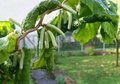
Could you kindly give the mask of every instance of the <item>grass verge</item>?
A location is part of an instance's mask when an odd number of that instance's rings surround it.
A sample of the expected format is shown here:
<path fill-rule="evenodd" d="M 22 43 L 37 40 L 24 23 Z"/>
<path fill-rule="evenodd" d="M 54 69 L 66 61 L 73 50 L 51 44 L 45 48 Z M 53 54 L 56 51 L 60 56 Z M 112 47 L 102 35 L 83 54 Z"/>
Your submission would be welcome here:
<path fill-rule="evenodd" d="M 106 55 L 104 56 L 69 56 L 71 57 L 65 56 L 59 56 L 57 62 L 58 63 L 57 66 L 58 67 L 65 72 L 65 74 L 69 76 L 76 81 L 77 84 L 120 84 L 120 67 L 115 67 L 115 56 L 110 55 Z"/>

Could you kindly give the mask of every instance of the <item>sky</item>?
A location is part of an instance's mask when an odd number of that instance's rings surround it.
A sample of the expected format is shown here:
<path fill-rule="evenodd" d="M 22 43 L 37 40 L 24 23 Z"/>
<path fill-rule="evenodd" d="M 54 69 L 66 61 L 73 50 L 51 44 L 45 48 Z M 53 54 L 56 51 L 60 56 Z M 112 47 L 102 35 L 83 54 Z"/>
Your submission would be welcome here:
<path fill-rule="evenodd" d="M 7 18 L 12 18 L 17 21 L 21 23 L 23 19 L 24 19 L 27 14 L 31 9 L 42 1 L 44 0 L 0 0 L 0 21 L 5 21 L 9 19 Z M 51 17 L 50 15 L 49 17 Z"/>
<path fill-rule="evenodd" d="M 22 23 L 22 21 L 26 16 L 29 11 L 30 11 L 38 4 L 42 1 L 44 0 L 0 0 L 0 21 L 6 21 L 10 18 L 12 18 L 17 21 L 17 22 Z M 51 13 L 50 15 L 46 15 L 45 19 L 44 19 L 43 23 L 47 23 L 48 22 L 54 17 L 55 17 L 56 14 L 58 14 L 57 10 L 56 12 Z M 29 37 L 32 37 L 29 39 L 33 39 L 34 36 L 35 40 L 34 43 L 37 42 L 36 37 L 34 35 L 38 35 L 34 32 L 33 34 L 31 33 L 32 34 L 28 34 L 28 38 Z M 30 47 L 28 48 L 33 48 L 34 46 L 30 44 L 30 42 L 26 40 L 27 46 L 26 44 L 27 48 Z M 32 36 L 29 36 L 29 35 L 33 35 Z"/>

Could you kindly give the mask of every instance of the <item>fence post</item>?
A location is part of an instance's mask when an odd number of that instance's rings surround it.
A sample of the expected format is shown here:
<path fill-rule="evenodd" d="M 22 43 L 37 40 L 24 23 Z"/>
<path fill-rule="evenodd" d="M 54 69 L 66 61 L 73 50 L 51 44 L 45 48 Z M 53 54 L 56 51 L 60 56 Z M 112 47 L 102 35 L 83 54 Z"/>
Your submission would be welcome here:
<path fill-rule="evenodd" d="M 103 50 L 105 50 L 105 43 L 103 43 Z"/>

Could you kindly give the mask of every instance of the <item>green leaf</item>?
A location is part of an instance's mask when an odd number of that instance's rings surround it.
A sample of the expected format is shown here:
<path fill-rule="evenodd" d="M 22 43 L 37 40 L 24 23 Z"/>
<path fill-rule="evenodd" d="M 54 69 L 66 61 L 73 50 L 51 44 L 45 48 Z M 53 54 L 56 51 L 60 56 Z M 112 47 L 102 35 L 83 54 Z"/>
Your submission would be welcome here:
<path fill-rule="evenodd" d="M 109 10 L 116 14 L 118 9 L 117 4 L 111 1 L 109 1 L 109 4 L 106 4 L 109 6 Z"/>
<path fill-rule="evenodd" d="M 45 66 L 46 64 L 46 62 L 44 58 L 44 49 L 40 51 L 40 55 L 39 59 L 37 59 L 34 63 L 32 67 L 32 69 L 37 69 Z"/>
<path fill-rule="evenodd" d="M 9 55 L 6 51 L 2 50 L 0 50 L 0 64 L 1 64 L 8 60 L 9 56 Z"/>
<path fill-rule="evenodd" d="M 82 3 L 80 3 L 81 8 L 80 9 L 80 17 L 84 17 L 90 15 L 92 15 L 92 11 L 90 9 L 86 4 Z"/>
<path fill-rule="evenodd" d="M 80 0 L 80 3 L 82 3 L 86 5 L 87 7 L 88 5 L 88 7 L 92 12 L 93 14 L 97 14 L 101 15 L 106 14 L 112 14 L 112 13 L 103 1 L 104 0 Z M 82 10 L 82 7 L 81 8 Z M 87 12 L 87 11 L 86 10 L 86 12 Z"/>
<path fill-rule="evenodd" d="M 43 67 L 47 70 L 45 71 L 51 72 L 53 70 L 54 66 L 54 49 L 51 44 L 49 49 L 45 49 L 41 50 L 40 54 L 41 52 L 39 59 L 37 60 L 36 61 L 33 65 L 32 68 L 34 69 L 43 68 Z"/>
<path fill-rule="evenodd" d="M 97 33 L 100 25 L 100 23 L 96 23 L 98 22 L 94 23 L 86 23 L 81 25 L 80 28 L 76 29 L 73 33 L 73 35 L 72 35 L 75 40 L 79 42 L 81 43 L 79 44 L 84 44 L 94 37 Z"/>
<path fill-rule="evenodd" d="M 110 37 L 109 34 L 106 33 L 102 27 L 100 31 L 102 38 L 100 38 L 100 41 L 106 43 L 106 44 L 113 43 L 113 38 Z"/>
<path fill-rule="evenodd" d="M 3 62 L 8 60 L 10 52 L 13 52 L 15 49 L 16 39 L 11 38 L 13 39 L 10 38 L 9 40 L 7 37 L 8 36 L 1 38 L 0 39 L 0 64 L 3 63 Z M 14 36 L 15 35 L 11 36 L 14 37 Z"/>
<path fill-rule="evenodd" d="M 101 36 L 100 40 L 103 42 L 109 44 L 107 43 L 111 43 L 115 40 L 117 31 L 117 27 L 114 26 L 112 22 L 104 22 L 101 24 L 101 28 L 100 32 Z"/>
<path fill-rule="evenodd" d="M 2 28 L 5 27 L 8 29 L 6 30 L 10 30 L 11 26 L 10 22 L 6 21 L 0 21 L 0 30 L 4 29 Z"/>
<path fill-rule="evenodd" d="M 17 34 L 14 33 L 14 32 L 10 32 L 12 33 L 9 33 L 6 37 L 0 38 L 0 50 L 5 50 L 5 51 L 10 53 L 14 51 L 15 49 L 16 44 Z"/>
<path fill-rule="evenodd" d="M 111 4 L 110 2 L 111 6 L 109 7 L 107 2 L 104 0 L 80 0 L 80 15 L 78 16 L 83 17 L 88 17 L 93 16 L 93 17 L 95 16 L 99 17 L 103 17 L 111 19 L 112 21 L 116 21 L 118 17 L 119 16 L 115 13 L 116 12 L 112 10 L 115 9 L 116 7 L 113 5 L 115 5 L 116 4 L 112 5 L 112 2 Z M 114 8 L 112 7 L 114 6 L 115 7 Z"/>
<path fill-rule="evenodd" d="M 73 8 L 74 9 L 76 9 L 76 7 L 79 3 L 80 0 L 68 0 L 66 4 Z"/>
<path fill-rule="evenodd" d="M 11 29 L 11 23 L 7 21 L 0 21 L 0 37 L 2 37 L 6 36 Z"/>
<path fill-rule="evenodd" d="M 79 4 L 80 0 L 67 0 L 65 4 L 66 4 L 73 8 L 74 9 L 76 9 L 76 6 Z M 63 2 L 65 0 L 60 0 L 58 1 Z"/>
<path fill-rule="evenodd" d="M 117 29 L 111 22 L 103 22 L 101 26 L 104 30 L 106 33 L 106 34 L 110 35 L 108 36 L 114 39 L 116 37 Z"/>
<path fill-rule="evenodd" d="M 50 23 L 54 25 L 57 25 L 59 18 L 59 16 L 56 16 L 55 19 L 54 17 Z"/>

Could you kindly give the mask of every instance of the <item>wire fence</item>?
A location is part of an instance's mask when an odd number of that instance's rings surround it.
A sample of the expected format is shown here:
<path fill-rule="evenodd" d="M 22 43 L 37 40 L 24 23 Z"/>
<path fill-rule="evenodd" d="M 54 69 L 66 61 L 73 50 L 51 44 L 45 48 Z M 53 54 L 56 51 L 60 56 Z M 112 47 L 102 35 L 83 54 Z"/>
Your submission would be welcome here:
<path fill-rule="evenodd" d="M 66 34 L 66 38 L 65 40 L 62 36 L 58 36 L 56 39 L 58 43 L 58 49 L 56 50 L 61 51 L 70 51 L 74 50 L 72 51 L 77 50 L 84 51 L 84 49 L 88 47 L 92 47 L 96 50 L 103 50 L 111 48 L 115 48 L 115 43 L 108 44 L 102 43 L 99 39 L 95 37 L 85 44 L 84 45 L 80 45 L 80 43 L 76 41 L 72 38 L 72 36 L 71 32 L 67 32 Z"/>

